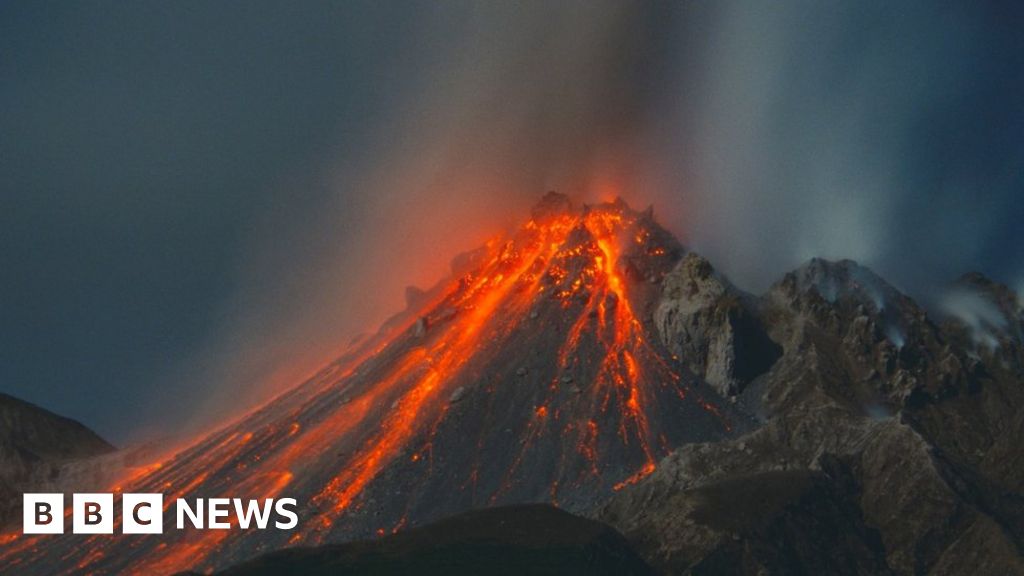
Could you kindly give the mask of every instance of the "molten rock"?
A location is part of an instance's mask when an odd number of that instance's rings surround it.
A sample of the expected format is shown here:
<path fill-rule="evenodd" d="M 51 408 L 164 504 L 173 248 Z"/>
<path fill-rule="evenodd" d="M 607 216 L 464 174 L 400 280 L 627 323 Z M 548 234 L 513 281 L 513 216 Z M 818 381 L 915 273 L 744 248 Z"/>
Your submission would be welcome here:
<path fill-rule="evenodd" d="M 564 195 L 547 194 L 521 228 L 453 261 L 453 276 L 430 289 L 408 291 L 410 307 L 316 376 L 232 425 L 196 442 L 194 446 L 122 483 L 124 492 L 164 492 L 168 500 L 229 495 L 247 498 L 293 497 L 301 504 L 297 531 L 171 531 L 159 539 L 103 538 L 84 546 L 74 537 L 52 538 L 36 549 L 29 538 L 1 558 L 22 574 L 54 573 L 53 558 L 64 558 L 57 571 L 136 571 L 156 573 L 220 568 L 272 548 L 353 540 L 390 532 L 475 508 L 525 502 L 553 502 L 571 511 L 588 511 L 616 491 L 653 473 L 657 461 L 682 444 L 725 439 L 749 425 L 711 388 L 692 376 L 686 358 L 674 359 L 660 339 L 652 315 L 661 297 L 661 287 L 648 278 L 663 279 L 677 264 L 684 249 L 646 213 L 634 212 L 622 201 L 575 208 Z"/>

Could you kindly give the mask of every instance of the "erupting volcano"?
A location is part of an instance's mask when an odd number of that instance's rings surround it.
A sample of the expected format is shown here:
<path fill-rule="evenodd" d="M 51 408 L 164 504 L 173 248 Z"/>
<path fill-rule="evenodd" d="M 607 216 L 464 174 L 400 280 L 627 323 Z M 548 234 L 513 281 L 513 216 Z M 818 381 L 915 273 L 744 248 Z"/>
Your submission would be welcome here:
<path fill-rule="evenodd" d="M 409 290 L 407 309 L 309 380 L 181 452 L 120 482 L 114 491 L 165 493 L 165 534 L 113 536 L 20 537 L 3 551 L 2 563 L 20 573 L 89 572 L 169 573 L 185 569 L 208 570 L 283 546 L 348 540 L 387 533 L 464 510 L 508 503 L 551 502 L 570 510 L 587 510 L 618 489 L 653 472 L 657 461 L 680 444 L 725 438 L 744 423 L 660 341 L 652 318 L 662 279 L 681 260 L 685 249 L 646 212 L 633 211 L 623 200 L 575 208 L 565 196 L 549 192 L 521 227 L 453 260 L 451 276 L 428 291 Z M 174 499 L 221 496 L 248 498 L 295 497 L 299 503 L 299 526 L 294 530 L 174 530 Z"/>

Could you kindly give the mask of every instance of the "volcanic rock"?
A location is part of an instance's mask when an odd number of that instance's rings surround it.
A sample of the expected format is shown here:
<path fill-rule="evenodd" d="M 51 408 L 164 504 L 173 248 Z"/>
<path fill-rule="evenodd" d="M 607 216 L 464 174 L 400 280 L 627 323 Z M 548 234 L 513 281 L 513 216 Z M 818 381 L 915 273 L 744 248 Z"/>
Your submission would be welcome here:
<path fill-rule="evenodd" d="M 68 466 L 77 460 L 94 457 L 114 451 L 114 447 L 79 422 L 55 414 L 28 402 L 0 393 L 0 526 L 7 524 L 20 517 L 22 492 L 40 492 L 42 487 L 54 487 L 68 475 Z"/>
<path fill-rule="evenodd" d="M 460 387 L 454 390 L 449 399 L 449 404 L 454 404 L 460 402 L 465 396 L 467 391 L 465 387 Z"/>
<path fill-rule="evenodd" d="M 1024 455 L 1014 439 L 1024 434 L 1024 389 L 1019 369 L 995 356 L 979 360 L 956 341 L 963 335 L 934 325 L 920 307 L 866 269 L 853 263 L 816 260 L 788 275 L 765 295 L 759 309 L 772 337 L 782 345 L 785 353 L 764 377 L 740 395 L 741 404 L 758 408 L 765 425 L 736 440 L 685 446 L 661 462 L 654 474 L 616 495 L 596 514 L 622 531 L 655 568 L 668 573 L 1003 574 L 1024 573 L 1021 551 L 1024 540 Z M 894 343 L 891 328 L 899 328 L 900 341 Z"/>
<path fill-rule="evenodd" d="M 663 280 L 662 298 L 654 313 L 654 321 L 662 341 L 669 350 L 720 393 L 727 396 L 738 393 L 754 378 L 768 370 L 781 353 L 781 348 L 769 339 L 759 320 L 744 302 L 745 296 L 715 272 L 707 260 L 692 252 L 687 254 Z"/>
<path fill-rule="evenodd" d="M 960 278 L 949 287 L 942 299 L 941 307 L 946 316 L 944 326 L 959 346 L 970 350 L 977 356 L 998 357 L 1001 361 L 1019 366 L 1024 365 L 1024 359 L 1016 353 L 1024 339 L 1024 302 L 1015 291 L 978 273 L 969 273 Z"/>
<path fill-rule="evenodd" d="M 548 191 L 531 210 L 531 217 L 534 222 L 543 222 L 569 215 L 573 209 L 572 203 L 568 196 L 554 191 Z"/>

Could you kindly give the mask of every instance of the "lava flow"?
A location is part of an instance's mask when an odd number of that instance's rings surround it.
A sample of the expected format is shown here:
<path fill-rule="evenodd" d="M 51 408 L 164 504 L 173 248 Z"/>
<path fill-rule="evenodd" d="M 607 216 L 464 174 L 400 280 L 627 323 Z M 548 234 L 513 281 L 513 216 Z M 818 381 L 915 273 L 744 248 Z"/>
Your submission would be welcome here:
<path fill-rule="evenodd" d="M 455 260 L 451 278 L 438 284 L 370 339 L 289 392 L 164 461 L 140 470 L 117 485 L 115 491 L 165 493 L 164 535 L 25 537 L 12 539 L 0 549 L 0 562 L 23 573 L 169 573 L 185 569 L 211 570 L 280 546 L 348 540 L 389 532 L 476 507 L 546 500 L 577 512 L 592 507 L 611 492 L 654 471 L 657 460 L 682 443 L 717 439 L 729 433 L 729 422 L 711 402 L 712 393 L 685 374 L 684 359 L 675 359 L 663 348 L 651 326 L 650 312 L 660 293 L 660 280 L 680 259 L 684 248 L 647 213 L 634 212 L 621 200 L 575 209 L 564 196 L 551 193 L 534 209 L 532 218 L 517 230 Z M 300 520 L 297 530 L 175 530 L 174 499 L 224 497 L 248 498 L 291 497 L 298 499 Z"/>

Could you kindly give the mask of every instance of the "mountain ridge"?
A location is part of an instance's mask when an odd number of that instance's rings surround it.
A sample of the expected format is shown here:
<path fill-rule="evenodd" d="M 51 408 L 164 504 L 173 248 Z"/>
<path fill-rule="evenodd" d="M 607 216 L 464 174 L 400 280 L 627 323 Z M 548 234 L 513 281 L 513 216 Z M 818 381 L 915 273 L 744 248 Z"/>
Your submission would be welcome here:
<path fill-rule="evenodd" d="M 852 574 L 1023 574 L 1024 460 L 1015 441 L 1024 431 L 1020 344 L 1005 333 L 996 346 L 978 344 L 971 322 L 951 316 L 935 323 L 923 308 L 853 261 L 831 262 L 815 259 L 783 277 L 755 304 L 784 353 L 768 373 L 737 395 L 737 402 L 759 412 L 763 425 L 738 439 L 684 446 L 661 462 L 653 475 L 615 495 L 594 515 L 618 528 L 659 572 L 692 574 L 817 573 Z M 768 514 L 735 513 L 729 503 L 746 500 L 767 474 L 816 479 L 812 488 L 769 494 L 780 499 Z M 972 283 L 1000 296 L 1004 312 L 1020 309 L 1015 293 L 971 274 Z M 722 525 L 721 518 L 734 518 L 733 525 Z"/>

